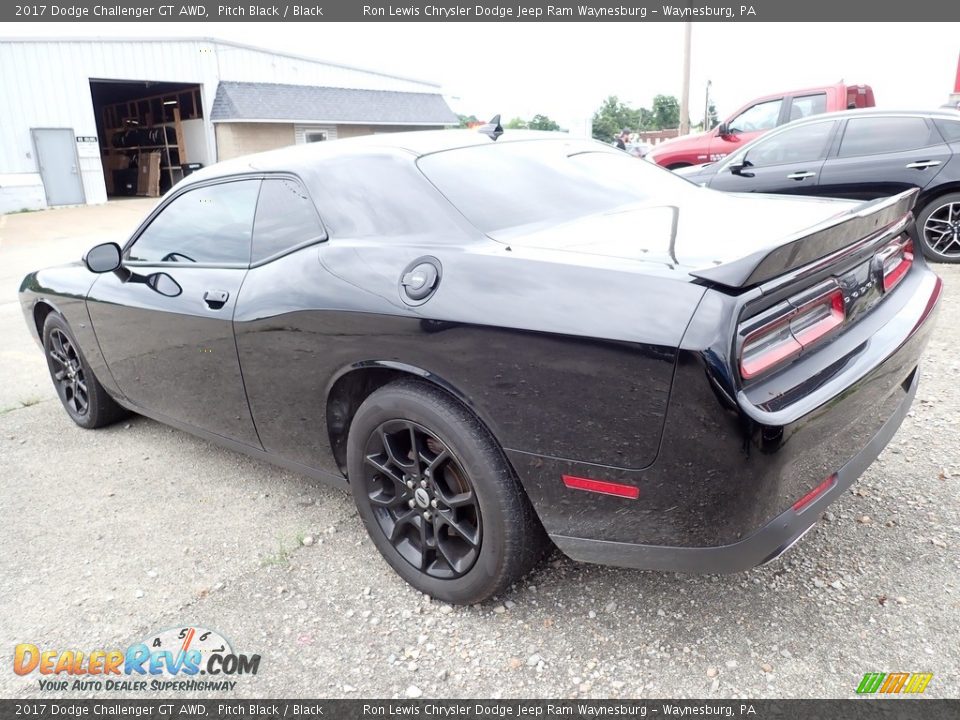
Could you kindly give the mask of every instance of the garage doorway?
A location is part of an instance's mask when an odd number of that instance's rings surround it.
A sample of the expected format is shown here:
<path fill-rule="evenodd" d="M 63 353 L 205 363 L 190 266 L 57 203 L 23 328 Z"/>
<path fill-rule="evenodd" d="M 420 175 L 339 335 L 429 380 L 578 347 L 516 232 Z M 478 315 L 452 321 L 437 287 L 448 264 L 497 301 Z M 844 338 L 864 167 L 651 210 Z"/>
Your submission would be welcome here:
<path fill-rule="evenodd" d="M 31 133 L 38 166 L 44 188 L 47 206 L 76 205 L 85 204 L 85 196 L 80 172 L 74 132 L 73 128 L 32 128 Z"/>
<path fill-rule="evenodd" d="M 167 191 L 186 175 L 208 163 L 207 133 L 204 125 L 200 84 L 102 79 L 90 79 L 90 86 L 97 126 L 101 158 L 108 197 L 136 196 L 157 197 Z"/>

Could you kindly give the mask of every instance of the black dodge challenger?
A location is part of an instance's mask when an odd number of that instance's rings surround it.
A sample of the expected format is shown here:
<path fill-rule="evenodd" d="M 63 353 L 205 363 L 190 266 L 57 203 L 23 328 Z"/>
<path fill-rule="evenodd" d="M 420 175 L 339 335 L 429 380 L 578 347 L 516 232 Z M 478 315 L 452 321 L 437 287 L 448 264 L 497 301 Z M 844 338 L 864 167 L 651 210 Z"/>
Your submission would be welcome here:
<path fill-rule="evenodd" d="M 27 322 L 42 345 L 54 384 L 69 415 L 80 427 L 97 428 L 133 411 L 350 490 L 372 539 L 391 566 L 416 588 L 449 602 L 474 603 L 502 591 L 533 566 L 551 542 L 573 559 L 631 567 L 700 572 L 734 572 L 768 561 L 792 545 L 867 467 L 896 432 L 916 394 L 920 357 L 930 334 L 942 284 L 915 249 L 914 191 L 867 203 L 716 193 L 604 145 L 549 133 L 444 131 L 380 136 L 279 150 L 223 163 L 193 174 L 166 195 L 122 247 L 107 242 L 90 250 L 83 261 L 29 274 L 19 294 Z"/>

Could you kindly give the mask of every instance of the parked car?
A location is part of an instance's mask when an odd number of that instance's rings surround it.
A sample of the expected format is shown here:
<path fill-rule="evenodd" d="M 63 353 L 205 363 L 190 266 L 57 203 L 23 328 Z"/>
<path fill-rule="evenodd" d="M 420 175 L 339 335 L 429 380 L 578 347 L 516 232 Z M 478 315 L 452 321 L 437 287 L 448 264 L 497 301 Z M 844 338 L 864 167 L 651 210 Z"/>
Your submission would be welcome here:
<path fill-rule="evenodd" d="M 685 136 L 660 143 L 648 157 L 659 165 L 672 169 L 721 160 L 729 154 L 737 151 L 769 130 L 792 121 L 819 114 L 857 108 L 874 107 L 875 100 L 872 88 L 867 85 L 847 85 L 840 83 L 834 85 L 777 93 L 752 100 L 715 128 L 703 133 Z"/>
<path fill-rule="evenodd" d="M 374 544 L 400 576 L 425 593 L 452 603 L 473 603 L 502 592 L 533 566 L 551 541 L 575 560 L 676 571 L 735 572 L 778 557 L 810 528 L 827 505 L 842 495 L 892 438 L 914 399 L 942 283 L 912 251 L 910 210 L 917 191 L 870 203 L 715 193 L 601 143 L 543 133 L 444 131 L 384 135 L 279 150 L 200 169 L 175 186 L 123 244 L 100 243 L 77 262 L 28 274 L 19 293 L 26 322 L 44 351 L 53 383 L 70 418 L 84 429 L 102 427 L 133 411 L 350 491 Z"/>
<path fill-rule="evenodd" d="M 798 121 L 758 139 L 722 162 L 676 171 L 689 180 L 717 190 L 822 196 L 866 200 L 892 195 L 914 187 L 920 189 L 915 210 L 921 247 L 928 259 L 940 262 L 960 262 L 960 111 L 885 112 L 872 110 L 843 113 Z"/>

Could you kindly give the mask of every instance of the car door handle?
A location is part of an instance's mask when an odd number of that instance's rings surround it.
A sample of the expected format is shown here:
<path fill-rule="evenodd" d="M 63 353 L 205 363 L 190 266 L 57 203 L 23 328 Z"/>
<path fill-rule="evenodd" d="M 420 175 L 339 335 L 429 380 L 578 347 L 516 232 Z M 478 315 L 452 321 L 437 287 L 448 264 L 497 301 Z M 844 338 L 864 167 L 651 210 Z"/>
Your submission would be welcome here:
<path fill-rule="evenodd" d="M 931 167 L 939 166 L 943 162 L 934 160 L 929 160 L 925 161 L 921 161 L 909 163 L 905 167 L 909 169 L 925 169 Z"/>
<path fill-rule="evenodd" d="M 205 302 L 211 309 L 218 310 L 222 308 L 229 298 L 229 294 L 227 291 L 219 290 L 209 290 L 204 293 L 203 298 Z"/>
<path fill-rule="evenodd" d="M 787 179 L 798 180 L 802 180 L 811 177 L 815 177 L 816 173 L 808 171 L 802 172 L 797 172 L 787 175 Z"/>

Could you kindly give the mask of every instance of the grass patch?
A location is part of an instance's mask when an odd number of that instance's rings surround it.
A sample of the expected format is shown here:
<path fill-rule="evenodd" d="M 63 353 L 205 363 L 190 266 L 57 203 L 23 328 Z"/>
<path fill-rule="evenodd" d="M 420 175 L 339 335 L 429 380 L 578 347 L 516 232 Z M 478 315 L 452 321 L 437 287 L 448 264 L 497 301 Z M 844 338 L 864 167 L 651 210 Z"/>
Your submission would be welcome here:
<path fill-rule="evenodd" d="M 288 541 L 279 536 L 276 538 L 277 548 L 273 553 L 261 556 L 260 561 L 262 566 L 284 566 L 288 565 L 294 552 L 303 545 L 303 541 L 307 534 L 305 531 L 299 531 L 293 538 L 292 544 L 288 545 Z"/>

